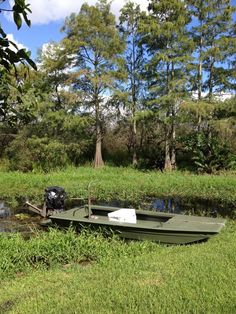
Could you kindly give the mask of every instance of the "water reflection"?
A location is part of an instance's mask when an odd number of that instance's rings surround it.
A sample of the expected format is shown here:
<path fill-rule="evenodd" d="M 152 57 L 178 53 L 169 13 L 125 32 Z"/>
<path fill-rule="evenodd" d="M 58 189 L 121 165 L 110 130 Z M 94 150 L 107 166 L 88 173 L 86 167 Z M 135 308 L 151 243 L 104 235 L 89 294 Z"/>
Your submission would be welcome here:
<path fill-rule="evenodd" d="M 25 215 L 17 217 L 17 213 L 23 213 L 27 211 L 23 208 L 17 210 L 13 210 L 9 207 L 5 201 L 1 200 L 0 201 L 0 233 L 12 233 L 19 232 L 23 234 L 26 238 L 28 234 L 32 234 L 35 230 L 39 228 L 39 224 L 40 218 L 39 216 Z"/>
<path fill-rule="evenodd" d="M 227 207 L 215 202 L 208 202 L 203 200 L 197 201 L 188 200 L 184 199 L 174 198 L 168 197 L 170 198 L 162 198 L 164 199 L 158 198 L 159 199 L 153 198 L 148 198 L 139 203 L 123 202 L 125 201 L 113 200 L 108 202 L 106 201 L 94 201 L 94 204 L 109 206 L 122 207 L 126 207 L 146 210 L 166 212 L 180 214 L 186 214 L 204 216 L 208 216 L 215 217 L 218 215 L 225 217 L 226 216 L 232 217 L 234 211 L 234 207 L 230 208 L 228 205 Z"/>
<path fill-rule="evenodd" d="M 169 198 L 167 199 L 155 199 L 152 203 L 150 207 L 155 210 L 158 211 L 165 212 L 176 213 L 180 214 L 183 212 L 180 208 L 178 203 L 176 199 Z"/>
<path fill-rule="evenodd" d="M 6 205 L 4 201 L 0 200 L 0 218 L 4 218 L 10 216 L 11 212 L 9 207 Z"/>
<path fill-rule="evenodd" d="M 41 229 L 40 222 L 41 218 L 39 217 L 30 217 L 28 218 L 23 220 L 19 220 L 15 218 L 1 219 L 0 220 L 0 233 L 16 233 L 18 232 L 22 234 L 26 238 L 31 235 L 35 233 L 37 230 Z"/>

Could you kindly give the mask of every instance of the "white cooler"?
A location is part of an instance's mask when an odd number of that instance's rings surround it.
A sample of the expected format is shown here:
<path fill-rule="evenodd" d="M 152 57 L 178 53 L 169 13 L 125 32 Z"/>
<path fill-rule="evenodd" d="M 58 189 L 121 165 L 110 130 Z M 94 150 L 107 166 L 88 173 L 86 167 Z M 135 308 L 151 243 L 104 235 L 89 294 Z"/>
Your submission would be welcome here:
<path fill-rule="evenodd" d="M 123 222 L 128 223 L 136 223 L 137 219 L 136 216 L 135 209 L 127 208 L 122 208 L 118 210 L 113 212 L 109 213 L 108 214 L 109 221 Z"/>

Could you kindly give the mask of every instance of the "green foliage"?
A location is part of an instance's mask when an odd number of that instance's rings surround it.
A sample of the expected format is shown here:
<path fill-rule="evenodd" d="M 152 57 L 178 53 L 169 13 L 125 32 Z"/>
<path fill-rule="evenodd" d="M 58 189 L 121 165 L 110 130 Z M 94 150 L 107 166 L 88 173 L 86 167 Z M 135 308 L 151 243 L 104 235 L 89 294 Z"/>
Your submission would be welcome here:
<path fill-rule="evenodd" d="M 137 153 L 137 113 L 142 109 L 142 100 L 145 93 L 146 83 L 142 76 L 145 65 L 145 51 L 141 40 L 141 36 L 139 30 L 139 25 L 141 17 L 141 13 L 140 6 L 132 2 L 127 2 L 121 10 L 119 29 L 126 42 L 126 49 L 124 53 L 124 67 L 127 73 L 127 79 L 119 89 L 123 91 L 125 107 L 130 117 L 129 121 L 131 129 L 131 139 L 130 139 L 133 158 L 133 166 L 137 166 L 137 162 L 138 158 Z"/>
<path fill-rule="evenodd" d="M 184 2 L 179 0 L 172 0 L 167 2 L 163 0 L 159 1 L 151 1 L 148 7 L 149 14 L 144 14 L 139 27 L 142 35 L 143 44 L 146 46 L 149 59 L 146 67 L 146 71 L 145 75 L 148 82 L 149 93 L 147 102 L 148 108 L 158 114 L 163 126 L 165 132 L 164 136 L 165 144 L 165 161 L 164 166 L 165 170 L 170 170 L 175 169 L 176 165 L 176 139 L 175 139 L 177 119 L 179 109 L 187 90 L 188 81 L 186 69 L 189 65 L 191 60 L 191 53 L 193 49 L 192 39 L 188 37 L 187 26 L 190 20 L 189 13 Z"/>
<path fill-rule="evenodd" d="M 27 138 L 23 136 L 18 136 L 11 144 L 8 148 L 7 151 L 10 161 L 10 170 L 19 170 L 25 172 L 40 169 L 47 172 L 52 169 L 60 168 L 65 167 L 68 163 L 68 157 L 66 153 L 66 147 L 61 143 L 57 141 L 46 138 Z"/>
<path fill-rule="evenodd" d="M 54 169 L 60 169 L 65 167 L 71 164 L 78 165 L 85 162 L 86 159 L 90 153 L 89 150 L 89 146 L 85 139 L 78 143 L 74 142 L 70 142 L 64 143 L 56 139 L 45 137 L 42 138 L 34 136 L 28 137 L 26 133 L 22 132 L 11 142 L 6 150 L 6 154 L 10 162 L 9 170 L 19 170 L 25 172 L 35 170 L 33 171 L 41 170 L 46 172 L 50 171 Z"/>
<path fill-rule="evenodd" d="M 164 166 L 164 154 L 163 147 L 159 146 L 155 147 L 151 147 L 147 149 L 143 149 L 142 152 L 139 153 L 140 158 L 139 159 L 138 168 L 141 169 L 154 169 L 163 170 Z"/>
<path fill-rule="evenodd" d="M 33 160 L 34 164 L 38 168 L 40 168 L 45 171 L 50 171 L 50 169 L 61 168 L 65 167 L 68 163 L 68 158 L 66 153 L 66 149 L 65 145 L 55 140 L 49 140 L 48 138 L 36 139 L 33 138 L 29 140 L 29 149 L 32 153 L 34 157 Z"/>
<path fill-rule="evenodd" d="M 0 70 L 0 122 L 1 154 L 3 157 L 5 149 L 16 135 L 24 126 L 29 124 L 36 120 L 37 110 L 40 97 L 37 91 L 37 85 L 40 80 L 37 75 L 37 72 L 33 71 L 29 71 L 29 69 L 22 65 L 17 65 L 17 74 L 12 70 L 9 72 L 3 69 Z M 28 83 L 34 81 L 33 84 Z"/>
<path fill-rule="evenodd" d="M 30 57 L 30 52 L 28 52 L 24 49 L 18 49 L 17 45 L 13 42 L 8 39 L 6 34 L 0 25 L 0 65 L 6 69 L 10 71 L 11 66 L 15 66 L 18 62 L 25 63 L 25 60 L 33 69 L 37 70 L 36 65 Z M 9 11 L 13 12 L 14 21 L 18 29 L 20 29 L 22 25 L 22 17 L 28 26 L 32 25 L 31 24 L 27 14 L 31 12 L 30 5 L 25 3 L 25 0 L 15 0 L 14 3 L 15 3 L 11 9 L 0 9 L 0 13 L 3 11 Z"/>
<path fill-rule="evenodd" d="M 109 107 L 109 102 L 106 95 L 111 96 L 115 88 L 115 82 L 119 75 L 120 55 L 124 48 L 124 44 L 120 37 L 116 26 L 115 17 L 110 10 L 110 3 L 102 0 L 91 6 L 85 3 L 81 6 L 79 14 L 74 13 L 66 19 L 62 30 L 66 33 L 66 37 L 61 41 L 66 52 L 74 56 L 71 60 L 71 65 L 75 71 L 70 73 L 73 80 L 73 87 L 83 95 L 83 107 L 87 108 L 95 113 L 95 127 L 96 143 L 94 163 L 95 166 L 102 166 L 103 162 L 101 148 L 102 144 L 103 122 L 103 111 L 106 106 Z"/>
<path fill-rule="evenodd" d="M 203 172 L 210 173 L 220 170 L 225 169 L 235 168 L 236 164 L 236 157 L 231 152 L 229 146 L 225 143 L 221 142 L 218 138 L 211 134 L 207 134 L 202 132 L 193 135 L 187 139 L 186 144 L 186 149 L 192 153 L 192 159 L 196 168 L 199 172 Z"/>
<path fill-rule="evenodd" d="M 14 172 L 1 172 L 0 179 L 0 198 L 11 201 L 17 199 L 23 202 L 26 198 L 39 205 L 42 201 L 42 195 L 46 186 L 60 185 L 64 187 L 70 198 L 77 197 L 87 200 L 88 196 L 88 184 L 92 181 L 92 195 L 94 199 L 107 201 L 114 200 L 128 201 L 138 207 L 142 201 L 148 198 L 165 198 L 170 197 L 182 199 L 186 202 L 188 200 L 193 200 L 198 202 L 199 198 L 203 201 L 209 201 L 216 202 L 224 205 L 224 209 L 227 214 L 231 215 L 230 210 L 235 207 L 236 201 L 236 192 L 235 188 L 236 182 L 235 172 L 231 172 L 227 171 L 217 175 L 199 175 L 182 172 L 164 173 L 156 171 L 140 171 L 129 168 L 116 167 L 104 167 L 104 169 L 94 169 L 90 167 L 71 167 L 63 170 L 46 173 L 34 172 L 30 173 Z"/>
<path fill-rule="evenodd" d="M 91 159 L 91 147 L 93 143 L 92 131 L 94 120 L 90 115 L 82 114 L 81 115 L 74 112 L 71 102 L 66 95 L 60 96 L 61 104 L 54 96 L 54 86 L 50 82 L 44 72 L 35 72 L 31 71 L 27 72 L 23 67 L 19 67 L 17 79 L 15 77 L 5 73 L 6 81 L 1 81 L 0 88 L 3 92 L 4 102 L 0 103 L 0 108 L 2 115 L 1 134 L 0 139 L 2 144 L 1 149 L 1 155 L 5 156 L 6 149 L 8 146 L 8 155 L 11 160 L 11 169 L 16 169 L 24 171 L 36 169 L 42 169 L 46 171 L 58 167 L 62 167 L 71 163 L 75 165 L 81 164 L 86 158 Z M 17 80 L 21 82 L 19 86 Z M 6 85 L 9 89 L 4 89 Z"/>
<path fill-rule="evenodd" d="M 50 42 L 42 52 L 41 50 L 39 57 L 39 61 L 41 65 L 41 69 L 45 82 L 48 86 L 43 86 L 45 91 L 45 88 L 50 91 L 50 99 L 55 105 L 55 109 L 60 110 L 66 107 L 70 107 L 71 110 L 76 110 L 79 102 L 81 102 L 81 98 L 79 94 L 73 91 L 70 85 L 75 81 L 70 77 L 73 76 L 68 69 L 69 68 L 72 56 L 65 52 L 62 44 L 60 43 Z"/>
<path fill-rule="evenodd" d="M 145 168 L 160 168 L 175 169 L 180 156 L 185 159 L 186 165 L 193 169 L 192 163 L 198 170 L 210 172 L 234 166 L 236 150 L 235 137 L 235 98 L 223 102 L 217 101 L 216 93 L 235 90 L 235 26 L 233 22 L 235 9 L 229 0 L 197 1 L 166 0 L 150 1 L 147 12 L 140 12 L 140 7 L 129 1 L 121 10 L 119 28 L 111 11 L 111 5 L 109 1 L 102 0 L 93 5 L 83 4 L 79 13 L 67 17 L 62 30 L 66 36 L 58 43 L 51 43 L 39 55 L 40 69 L 37 73 L 17 64 L 19 60 L 34 66 L 28 53 L 9 42 L 3 29 L 0 29 L 0 158 L 6 158 L 6 148 L 10 159 L 10 168 L 25 171 L 40 169 L 48 171 L 52 168 L 73 164 L 90 163 L 96 150 L 95 163 L 103 165 L 102 153 L 110 164 L 127 165 L 133 161 L 133 165 Z M 16 26 L 20 28 L 23 21 L 30 26 L 28 18 L 29 6 L 24 0 L 15 0 L 11 9 Z M 186 155 L 182 147 L 186 144 L 182 139 L 196 131 L 200 134 L 189 139 L 189 146 L 197 144 L 192 160 L 190 149 Z M 214 132 L 214 138 L 207 140 L 200 132 Z M 188 100 L 192 97 L 192 92 L 198 93 L 198 101 Z M 12 68 L 12 64 L 17 69 L 17 75 Z M 203 92 L 208 92 L 205 99 Z M 5 167 L 8 163 L 3 160 Z"/>
<path fill-rule="evenodd" d="M 194 54 L 196 62 L 193 63 L 193 72 L 191 78 L 194 89 L 198 91 L 198 97 L 200 101 L 202 97 L 202 91 L 207 91 L 209 99 L 213 98 L 215 91 L 224 91 L 231 87 L 232 83 L 234 80 L 232 73 L 233 69 L 233 64 L 231 63 L 232 57 L 235 53 L 235 37 L 232 32 L 234 23 L 233 18 L 233 14 L 235 11 L 235 7 L 231 5 L 232 1 L 228 0 L 196 1 L 189 0 L 187 1 L 189 13 L 195 18 L 195 23 L 192 23 L 190 32 L 195 44 Z M 228 63 L 228 66 L 222 66 L 222 63 Z"/>

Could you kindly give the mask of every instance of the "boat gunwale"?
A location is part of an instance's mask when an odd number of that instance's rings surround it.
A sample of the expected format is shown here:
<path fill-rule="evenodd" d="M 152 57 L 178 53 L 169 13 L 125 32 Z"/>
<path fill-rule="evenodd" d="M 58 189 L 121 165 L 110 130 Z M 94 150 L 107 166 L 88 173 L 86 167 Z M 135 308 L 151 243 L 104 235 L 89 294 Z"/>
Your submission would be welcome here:
<path fill-rule="evenodd" d="M 159 222 L 161 226 L 152 227 L 154 226 L 144 226 L 132 223 L 105 220 L 95 219 L 91 220 L 88 216 L 86 217 L 82 216 L 78 217 L 74 216 L 75 217 L 63 217 L 64 214 L 68 214 L 68 211 L 73 213 L 73 214 L 81 209 L 87 210 L 88 209 L 95 209 L 109 211 L 114 211 L 121 208 L 115 207 L 106 206 L 98 205 L 91 205 L 90 208 L 87 204 L 79 207 L 73 208 L 67 211 L 61 212 L 60 211 L 59 215 L 55 214 L 52 215 L 48 218 L 51 218 L 52 222 L 58 220 L 62 221 L 64 220 L 78 223 L 82 225 L 84 224 L 89 225 L 100 225 L 101 227 L 128 228 L 140 230 L 144 231 L 145 230 L 149 230 L 157 232 L 165 233 L 169 233 L 171 232 L 179 234 L 202 234 L 207 235 L 205 234 L 211 235 L 218 234 L 225 224 L 225 219 L 218 219 L 221 222 L 207 223 L 210 224 L 215 224 L 218 228 L 215 230 L 199 230 L 195 229 L 191 230 L 177 229 L 173 229 L 173 226 L 168 228 L 168 222 L 177 216 L 179 218 L 186 217 L 186 215 L 174 214 L 170 213 L 154 212 L 150 212 L 143 210 L 136 210 L 136 215 L 147 215 L 153 217 L 162 217 L 169 218 L 167 222 Z M 212 219 L 216 219 L 218 218 L 209 218 Z M 188 217 L 193 217 L 192 215 Z"/>

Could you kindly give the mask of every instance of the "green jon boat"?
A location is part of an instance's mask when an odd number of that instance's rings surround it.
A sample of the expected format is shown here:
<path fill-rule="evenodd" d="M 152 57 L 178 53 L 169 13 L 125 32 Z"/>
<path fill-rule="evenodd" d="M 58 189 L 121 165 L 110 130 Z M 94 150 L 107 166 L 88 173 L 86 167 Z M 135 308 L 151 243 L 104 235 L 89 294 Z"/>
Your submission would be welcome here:
<path fill-rule="evenodd" d="M 130 215 L 128 220 L 122 219 L 115 217 L 115 213 L 121 212 L 120 208 L 94 205 L 87 205 L 60 212 L 54 212 L 48 217 L 52 223 L 61 227 L 66 227 L 73 226 L 78 230 L 84 227 L 97 228 L 105 227 L 118 234 L 120 237 L 128 239 L 145 240 L 149 240 L 161 243 L 172 244 L 186 244 L 205 240 L 219 233 L 225 223 L 225 219 L 191 216 L 168 213 L 147 211 L 130 209 L 122 209 L 128 213 L 131 210 L 135 212 L 135 220 Z"/>
<path fill-rule="evenodd" d="M 69 210 L 64 210 L 65 192 L 62 187 L 53 186 L 45 189 L 44 203 L 43 210 L 29 203 L 26 203 L 32 211 L 37 213 L 43 217 L 49 218 L 45 224 L 51 224 L 63 227 L 67 227 L 74 226 L 78 231 L 82 228 L 87 227 L 95 229 L 105 228 L 114 232 L 123 238 L 141 240 L 151 240 L 159 243 L 176 244 L 184 244 L 202 241 L 207 239 L 219 233 L 225 223 L 225 219 L 216 218 L 200 217 L 168 213 L 137 210 L 129 208 L 123 208 L 104 206 L 92 205 L 90 193 L 89 192 L 88 205 L 80 207 L 73 208 Z"/>

